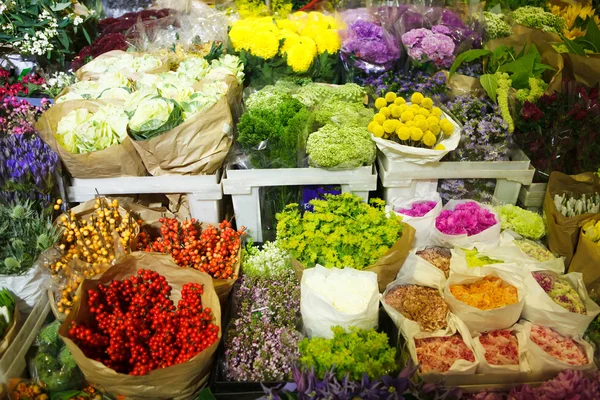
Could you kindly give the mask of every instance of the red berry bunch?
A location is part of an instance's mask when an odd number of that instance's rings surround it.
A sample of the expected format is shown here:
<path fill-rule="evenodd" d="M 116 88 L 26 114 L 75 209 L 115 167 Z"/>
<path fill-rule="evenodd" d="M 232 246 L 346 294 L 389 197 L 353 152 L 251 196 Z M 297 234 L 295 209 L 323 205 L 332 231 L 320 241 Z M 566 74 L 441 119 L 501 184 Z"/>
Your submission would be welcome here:
<path fill-rule="evenodd" d="M 86 323 L 73 323 L 68 333 L 70 338 L 77 344 L 87 357 L 100 362 L 118 372 L 134 375 L 144 375 L 155 369 L 167 367 L 187 361 L 218 340 L 219 327 L 212 323 L 211 308 L 203 308 L 201 298 L 203 288 L 202 284 L 190 283 L 183 285 L 180 299 L 176 307 L 170 298 L 171 288 L 164 277 L 155 272 L 141 269 L 136 275 L 122 281 L 116 280 L 88 291 L 88 303 L 90 318 Z"/>
<path fill-rule="evenodd" d="M 234 273 L 235 266 L 239 261 L 238 255 L 241 244 L 241 236 L 245 234 L 245 227 L 238 231 L 232 228 L 230 222 L 224 220 L 218 228 L 210 224 L 204 229 L 193 219 L 180 222 L 174 218 L 161 218 L 160 237 L 153 238 L 146 232 L 141 232 L 138 238 L 138 250 L 159 252 L 170 254 L 178 265 L 184 267 L 191 267 L 207 273 L 216 279 L 224 279 L 235 278 Z"/>

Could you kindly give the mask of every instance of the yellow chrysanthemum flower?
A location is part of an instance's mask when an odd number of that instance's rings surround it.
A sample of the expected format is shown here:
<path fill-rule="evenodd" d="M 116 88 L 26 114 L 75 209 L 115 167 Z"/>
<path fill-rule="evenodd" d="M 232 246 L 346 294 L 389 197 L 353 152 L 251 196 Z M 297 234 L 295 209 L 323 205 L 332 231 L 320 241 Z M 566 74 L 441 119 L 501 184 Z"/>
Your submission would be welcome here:
<path fill-rule="evenodd" d="M 277 25 L 281 30 L 286 29 L 296 33 L 298 29 L 298 25 L 297 22 L 289 19 L 279 19 L 275 21 Z"/>
<path fill-rule="evenodd" d="M 280 31 L 280 40 L 284 40 L 283 44 L 280 50 L 280 53 L 283 54 L 287 52 L 292 47 L 300 42 L 300 36 L 295 33 L 290 31 L 286 29 L 284 29 Z"/>
<path fill-rule="evenodd" d="M 423 136 L 422 140 L 425 145 L 429 147 L 430 147 L 434 146 L 437 140 L 435 135 L 432 132 L 428 131 L 427 130 Z"/>
<path fill-rule="evenodd" d="M 403 126 L 397 129 L 396 133 L 399 139 L 404 141 L 409 139 L 411 134 L 410 129 L 409 127 Z"/>
<path fill-rule="evenodd" d="M 421 129 L 416 127 L 412 127 L 411 129 L 410 127 L 410 138 L 415 141 L 420 141 L 422 138 L 424 133 Z"/>
<path fill-rule="evenodd" d="M 249 51 L 254 55 L 260 57 L 264 59 L 269 59 L 273 57 L 278 54 L 279 48 L 279 41 L 278 36 L 274 35 L 273 33 L 266 30 L 259 30 L 250 36 L 250 42 Z"/>
<path fill-rule="evenodd" d="M 374 127 L 373 132 L 372 132 L 374 136 L 379 137 L 383 137 L 384 133 L 384 128 L 380 125 L 378 125 Z"/>
<path fill-rule="evenodd" d="M 310 67 L 316 54 L 316 45 L 312 39 L 305 37 L 300 37 L 300 41 L 287 51 L 287 64 L 291 67 L 293 71 L 299 73 L 306 72 Z"/>
<path fill-rule="evenodd" d="M 411 97 L 411 103 L 419 105 L 424 98 L 424 97 L 421 93 L 417 92 L 415 92 Z"/>
<path fill-rule="evenodd" d="M 385 115 L 381 113 L 376 113 L 372 119 L 380 124 L 384 124 L 382 123 L 387 119 Z"/>
<path fill-rule="evenodd" d="M 393 119 L 388 119 L 390 120 L 386 120 L 383 124 L 384 132 L 387 133 L 394 133 L 396 129 L 398 121 Z"/>
<path fill-rule="evenodd" d="M 330 54 L 334 54 L 340 49 L 341 45 L 341 41 L 339 35 L 337 31 L 329 30 L 320 30 L 320 33 L 313 37 L 316 43 L 318 52 L 320 54 L 327 52 Z"/>
<path fill-rule="evenodd" d="M 233 48 L 237 51 L 245 50 L 249 50 L 253 31 L 250 27 L 243 24 L 239 24 L 235 23 L 232 27 L 229 33 L 229 38 L 231 42 Z"/>

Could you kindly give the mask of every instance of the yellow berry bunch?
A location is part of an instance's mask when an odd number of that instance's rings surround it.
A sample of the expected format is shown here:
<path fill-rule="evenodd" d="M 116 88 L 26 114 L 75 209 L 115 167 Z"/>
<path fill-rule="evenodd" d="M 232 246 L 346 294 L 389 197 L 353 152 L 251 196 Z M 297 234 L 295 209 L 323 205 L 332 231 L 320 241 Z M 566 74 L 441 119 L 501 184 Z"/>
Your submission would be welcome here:
<path fill-rule="evenodd" d="M 369 131 L 376 137 L 394 140 L 413 146 L 423 146 L 437 150 L 445 150 L 443 144 L 439 143 L 443 138 L 451 136 L 454 131 L 454 126 L 448 119 L 443 118 L 441 109 L 434 106 L 431 98 L 425 97 L 419 92 L 414 92 L 410 99 L 411 105 L 407 104 L 406 100 L 389 91 L 385 96 L 376 99 L 375 106 L 378 111 L 368 126 Z"/>
<path fill-rule="evenodd" d="M 55 275 L 60 276 L 62 282 L 60 298 L 57 302 L 57 308 L 59 312 L 68 314 L 70 308 L 77 300 L 75 292 L 85 277 L 91 277 L 104 271 L 115 259 L 119 251 L 128 252 L 138 229 L 138 224 L 130 215 L 119 208 L 118 200 L 111 200 L 103 198 L 95 200 L 93 213 L 87 217 L 78 216 L 71 209 L 59 218 L 59 226 L 63 229 L 59 247 L 63 256 L 49 267 Z"/>

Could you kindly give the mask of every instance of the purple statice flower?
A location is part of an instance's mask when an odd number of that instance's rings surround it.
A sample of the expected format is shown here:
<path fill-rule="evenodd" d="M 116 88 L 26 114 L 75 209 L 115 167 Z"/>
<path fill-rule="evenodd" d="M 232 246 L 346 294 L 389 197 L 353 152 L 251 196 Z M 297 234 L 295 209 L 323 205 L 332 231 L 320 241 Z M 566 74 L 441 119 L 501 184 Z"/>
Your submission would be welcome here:
<path fill-rule="evenodd" d="M 342 54 L 344 61 L 348 62 L 355 61 L 353 64 L 366 72 L 370 72 L 369 69 L 373 69 L 383 71 L 390 69 L 394 61 L 398 60 L 400 56 L 400 51 L 398 45 L 393 37 L 381 26 L 373 22 L 362 20 L 358 20 L 349 25 L 348 29 L 343 33 Z"/>
<path fill-rule="evenodd" d="M 413 60 L 424 63 L 431 61 L 438 67 L 450 67 L 454 60 L 455 42 L 448 36 L 441 33 L 436 33 L 430 29 L 422 28 L 418 28 L 407 32 L 402 35 L 402 42 L 407 48 L 408 54 Z"/>
<path fill-rule="evenodd" d="M 495 215 L 475 202 L 466 202 L 456 206 L 454 210 L 443 210 L 436 219 L 436 226 L 439 231 L 445 234 L 452 235 L 457 235 L 464 234 L 471 236 L 484 231 L 497 223 Z"/>
<path fill-rule="evenodd" d="M 419 202 L 416 202 L 412 204 L 410 208 L 401 209 L 397 210 L 398 213 L 413 217 L 421 217 L 429 213 L 432 209 L 436 207 L 437 202 L 433 201 L 423 201 Z"/>

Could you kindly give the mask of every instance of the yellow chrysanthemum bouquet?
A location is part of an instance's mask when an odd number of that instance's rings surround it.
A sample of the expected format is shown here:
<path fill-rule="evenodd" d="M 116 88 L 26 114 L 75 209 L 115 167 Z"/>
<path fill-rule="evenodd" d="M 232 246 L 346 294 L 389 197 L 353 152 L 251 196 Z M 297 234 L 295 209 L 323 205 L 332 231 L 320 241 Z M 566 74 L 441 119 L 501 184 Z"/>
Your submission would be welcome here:
<path fill-rule="evenodd" d="M 341 44 L 338 30 L 342 28 L 334 17 L 317 12 L 296 12 L 285 18 L 267 17 L 242 19 L 234 23 L 229 32 L 230 50 L 239 55 L 245 66 L 245 73 L 249 78 L 251 86 L 262 86 L 273 83 L 284 76 L 305 76 L 321 82 L 338 83 L 338 54 Z"/>
<path fill-rule="evenodd" d="M 391 92 L 375 100 L 375 107 L 378 111 L 368 126 L 369 131 L 377 138 L 389 139 L 402 145 L 437 150 L 446 150 L 446 146 L 441 142 L 455 134 L 455 126 L 443 113 L 439 107 L 434 106 L 432 99 L 416 91 L 410 98 L 410 104 L 403 98 Z"/>

